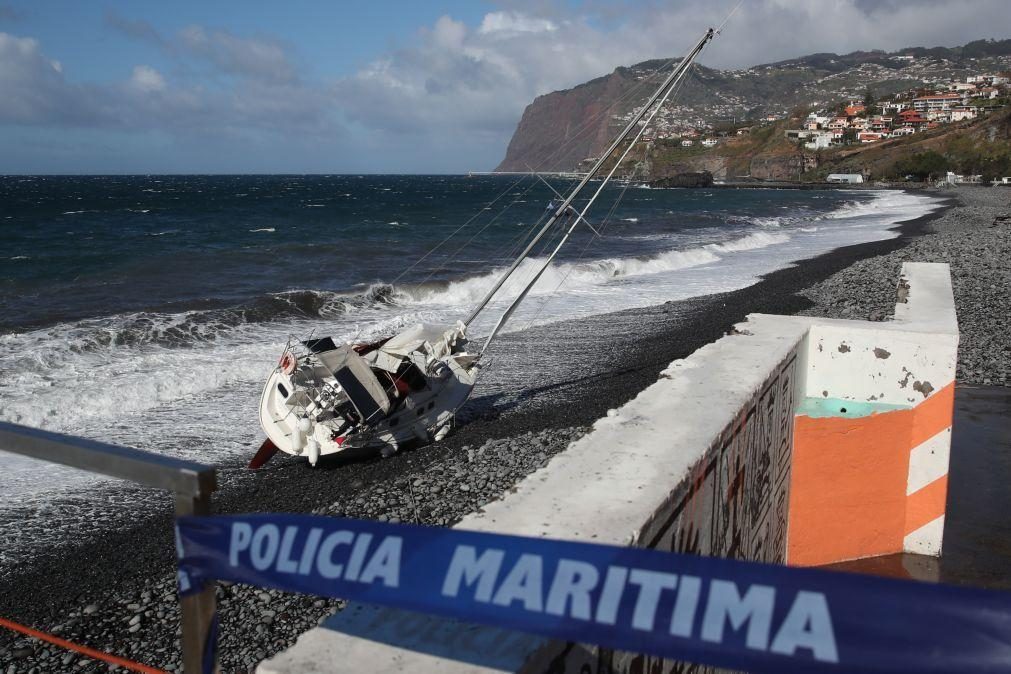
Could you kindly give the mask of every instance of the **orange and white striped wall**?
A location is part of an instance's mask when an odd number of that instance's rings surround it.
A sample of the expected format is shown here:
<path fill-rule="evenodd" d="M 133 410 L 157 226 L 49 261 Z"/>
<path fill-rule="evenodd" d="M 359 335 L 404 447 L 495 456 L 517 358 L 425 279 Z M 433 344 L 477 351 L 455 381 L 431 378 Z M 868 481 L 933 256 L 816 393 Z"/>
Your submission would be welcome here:
<path fill-rule="evenodd" d="M 878 324 L 859 321 L 820 321 L 813 324 L 801 348 L 802 373 L 795 420 L 788 527 L 787 563 L 801 565 L 814 565 L 900 552 L 940 555 L 946 502 L 958 332 L 947 265 L 908 263 L 904 265 L 894 321 Z"/>

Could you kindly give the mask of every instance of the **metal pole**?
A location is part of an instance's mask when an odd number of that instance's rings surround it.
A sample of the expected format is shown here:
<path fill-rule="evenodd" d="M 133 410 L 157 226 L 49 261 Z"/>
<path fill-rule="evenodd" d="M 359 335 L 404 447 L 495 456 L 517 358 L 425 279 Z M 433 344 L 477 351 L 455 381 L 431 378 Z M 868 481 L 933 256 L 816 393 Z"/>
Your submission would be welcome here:
<path fill-rule="evenodd" d="M 588 172 L 522 252 L 463 322 L 467 327 L 475 319 L 539 241 L 562 215 L 566 213 L 569 207 L 580 192 L 600 169 L 614 151 L 632 131 L 640 120 L 649 112 L 654 103 L 663 95 L 665 90 L 689 67 L 696 56 L 714 36 L 714 29 L 710 28 L 703 37 L 665 80 L 652 96 L 599 158 Z"/>
<path fill-rule="evenodd" d="M 135 449 L 0 421 L 0 451 L 12 452 L 40 460 L 56 463 L 161 489 L 171 490 L 174 494 L 176 515 L 209 515 L 211 511 L 211 494 L 216 488 L 216 469 L 210 466 Z M 211 640 L 216 638 L 212 629 L 215 613 L 215 586 L 211 586 L 200 593 L 180 599 L 182 654 L 185 674 L 203 674 L 203 658 L 207 648 L 213 649 L 214 671 L 218 671 L 215 644 Z"/>
<path fill-rule="evenodd" d="M 216 635 L 212 629 L 216 608 L 216 584 L 209 584 L 199 593 L 180 598 L 181 630 L 181 646 L 184 674 L 203 674 L 203 665 L 205 652 L 210 652 L 213 659 L 213 672 L 219 672 L 217 658 Z M 176 516 L 209 515 L 211 511 L 210 492 L 193 495 L 176 494 L 175 504 Z"/>

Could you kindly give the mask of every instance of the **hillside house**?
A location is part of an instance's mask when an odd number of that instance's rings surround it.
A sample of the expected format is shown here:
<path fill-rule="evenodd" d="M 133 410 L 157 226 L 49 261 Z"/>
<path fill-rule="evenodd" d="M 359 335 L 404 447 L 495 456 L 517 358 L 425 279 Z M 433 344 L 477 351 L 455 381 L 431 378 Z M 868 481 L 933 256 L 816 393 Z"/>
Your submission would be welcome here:
<path fill-rule="evenodd" d="M 684 138 L 686 139 L 682 139 L 681 144 L 682 147 L 692 147 L 694 143 L 694 141 L 690 139 Z"/>
<path fill-rule="evenodd" d="M 710 148 L 715 146 L 718 144 L 718 140 L 714 138 L 706 138 L 701 141 L 701 144 L 705 147 Z"/>
<path fill-rule="evenodd" d="M 977 85 L 975 83 L 963 82 L 953 82 L 948 85 L 949 90 L 956 92 L 967 92 L 971 94 L 973 92 L 977 89 Z"/>
<path fill-rule="evenodd" d="M 892 117 L 874 116 L 876 117 L 871 118 L 869 127 L 871 131 L 882 133 L 887 131 L 891 128 L 893 119 Z"/>
<path fill-rule="evenodd" d="M 883 114 L 887 115 L 892 114 L 897 114 L 911 107 L 911 103 L 907 101 L 887 101 L 880 104 Z"/>
<path fill-rule="evenodd" d="M 833 133 L 822 131 L 810 135 L 805 144 L 806 149 L 814 150 L 825 149 L 831 146 L 834 140 Z"/>
<path fill-rule="evenodd" d="M 963 98 L 962 94 L 952 93 L 947 94 L 936 94 L 914 98 L 913 103 L 913 109 L 922 114 L 932 111 L 945 110 L 962 104 Z"/>
<path fill-rule="evenodd" d="M 913 109 L 903 110 L 899 115 L 899 123 L 904 126 L 911 126 L 917 129 L 921 128 L 927 124 L 928 120 L 921 116 L 919 112 Z"/>

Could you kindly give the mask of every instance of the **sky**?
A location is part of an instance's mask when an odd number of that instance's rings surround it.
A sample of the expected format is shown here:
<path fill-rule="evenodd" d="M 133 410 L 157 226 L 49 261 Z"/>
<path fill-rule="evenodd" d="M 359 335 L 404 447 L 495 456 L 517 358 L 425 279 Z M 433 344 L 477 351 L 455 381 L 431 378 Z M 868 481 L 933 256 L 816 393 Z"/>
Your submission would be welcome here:
<path fill-rule="evenodd" d="M 453 173 L 491 169 L 500 161 L 525 107 L 537 96 L 607 74 L 617 66 L 683 54 L 710 25 L 720 25 L 739 0 L 488 0 L 335 2 L 291 0 L 281 3 L 120 0 L 0 0 L 0 173 Z M 1011 37 L 1011 0 L 745 0 L 699 61 L 711 67 L 738 68 L 815 53 L 925 46 L 956 46 L 975 39 Z"/>

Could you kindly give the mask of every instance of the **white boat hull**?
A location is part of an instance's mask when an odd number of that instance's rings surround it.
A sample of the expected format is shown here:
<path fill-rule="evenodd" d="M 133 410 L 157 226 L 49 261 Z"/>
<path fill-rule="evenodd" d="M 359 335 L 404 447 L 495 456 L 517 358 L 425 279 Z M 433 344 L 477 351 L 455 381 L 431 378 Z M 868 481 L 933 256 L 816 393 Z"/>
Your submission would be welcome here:
<path fill-rule="evenodd" d="M 282 362 L 268 377 L 261 395 L 259 413 L 261 425 L 274 447 L 290 455 L 306 457 L 314 466 L 319 458 L 354 448 L 374 448 L 389 456 L 406 443 L 439 441 L 448 433 L 458 410 L 471 395 L 481 364 L 457 347 L 465 342 L 461 332 L 438 358 L 433 357 L 416 370 L 410 390 L 404 385 L 392 388 L 388 406 L 367 422 L 350 405 L 344 389 L 356 386 L 356 381 L 344 379 L 344 386 L 309 354 L 283 365 L 290 351 L 286 349 Z M 423 339 L 422 345 L 411 351 L 390 350 L 402 360 L 386 366 L 403 370 L 420 361 L 419 355 L 431 355 L 432 345 Z M 369 354 L 361 362 L 371 361 L 373 371 L 382 377 L 384 371 L 375 366 L 390 354 Z"/>

